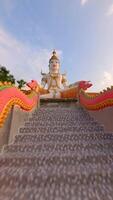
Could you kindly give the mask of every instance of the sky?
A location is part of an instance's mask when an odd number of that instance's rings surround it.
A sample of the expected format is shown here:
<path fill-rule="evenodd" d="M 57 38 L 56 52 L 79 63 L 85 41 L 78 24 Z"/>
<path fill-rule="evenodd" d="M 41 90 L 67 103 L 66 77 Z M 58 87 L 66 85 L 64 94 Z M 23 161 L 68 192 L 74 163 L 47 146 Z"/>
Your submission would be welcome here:
<path fill-rule="evenodd" d="M 41 78 L 41 70 L 46 73 L 48 73 L 48 61 L 54 48 L 56 50 L 61 62 L 61 73 L 67 73 L 67 78 L 70 84 L 80 80 L 90 80 L 93 84 L 91 91 L 99 91 L 113 85 L 113 13 L 113 0 L 0 0 L 0 65 L 7 67 L 17 80 L 22 78 L 28 81 L 34 79 L 40 82 Z"/>

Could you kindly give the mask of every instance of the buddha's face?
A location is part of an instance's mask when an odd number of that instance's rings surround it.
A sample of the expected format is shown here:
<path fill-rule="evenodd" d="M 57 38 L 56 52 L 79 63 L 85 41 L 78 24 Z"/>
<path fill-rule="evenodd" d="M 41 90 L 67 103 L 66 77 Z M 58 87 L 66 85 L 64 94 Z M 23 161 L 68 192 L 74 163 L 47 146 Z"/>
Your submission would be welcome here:
<path fill-rule="evenodd" d="M 50 72 L 54 73 L 58 73 L 59 72 L 60 64 L 58 60 L 51 60 L 49 64 L 49 66 Z"/>

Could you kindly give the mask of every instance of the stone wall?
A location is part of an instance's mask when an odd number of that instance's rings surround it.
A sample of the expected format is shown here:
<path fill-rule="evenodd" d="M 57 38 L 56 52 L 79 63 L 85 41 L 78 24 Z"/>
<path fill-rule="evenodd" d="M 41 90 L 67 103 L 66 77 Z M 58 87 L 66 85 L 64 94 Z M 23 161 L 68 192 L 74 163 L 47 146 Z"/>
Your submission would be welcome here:
<path fill-rule="evenodd" d="M 8 143 L 12 143 L 13 139 L 15 136 L 16 135 L 18 134 L 18 130 L 20 126 L 23 126 L 25 122 L 32 113 L 33 111 L 32 112 L 28 112 L 21 109 L 17 106 L 15 106 L 12 113 L 12 117 L 10 129 L 9 134 L 9 138 Z"/>
<path fill-rule="evenodd" d="M 10 143 L 12 143 L 13 139 L 18 132 L 19 127 L 24 125 L 25 121 L 30 117 L 36 108 L 35 108 L 30 112 L 25 111 L 21 109 L 19 108 L 21 107 L 15 106 L 14 106 L 7 117 L 7 118 L 2 128 L 0 128 L 0 152 L 3 146 L 4 145 Z"/>

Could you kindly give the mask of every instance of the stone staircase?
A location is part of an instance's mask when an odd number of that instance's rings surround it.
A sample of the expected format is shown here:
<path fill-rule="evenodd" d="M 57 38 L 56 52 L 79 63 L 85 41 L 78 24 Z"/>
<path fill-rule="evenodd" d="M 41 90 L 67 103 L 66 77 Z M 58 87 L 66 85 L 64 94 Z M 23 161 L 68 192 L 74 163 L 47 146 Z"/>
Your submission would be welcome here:
<path fill-rule="evenodd" d="M 59 104 L 42 105 L 29 119 L 24 126 L 19 128 L 19 134 L 14 138 L 14 142 L 12 144 L 4 146 L 3 151 L 0 156 L 0 200 L 91 200 L 113 200 L 113 133 L 104 133 L 104 127 L 93 119 L 84 109 L 76 106 L 69 106 L 64 103 L 63 106 Z"/>

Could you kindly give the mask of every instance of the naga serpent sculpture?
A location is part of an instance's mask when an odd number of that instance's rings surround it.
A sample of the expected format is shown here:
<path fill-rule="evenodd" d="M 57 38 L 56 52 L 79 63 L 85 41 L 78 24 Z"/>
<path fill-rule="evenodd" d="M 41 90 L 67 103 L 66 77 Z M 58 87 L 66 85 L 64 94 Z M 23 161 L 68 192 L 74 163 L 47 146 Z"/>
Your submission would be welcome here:
<path fill-rule="evenodd" d="M 6 82 L 2 83 L 1 81 L 0 84 L 0 126 L 2 126 L 3 125 L 8 114 L 11 109 L 14 105 L 17 105 L 22 109 L 26 111 L 30 111 L 36 106 L 39 101 L 39 96 L 43 95 L 48 93 L 48 91 L 44 89 L 34 80 L 30 81 L 32 82 L 27 83 L 27 86 L 31 89 L 29 93 L 30 94 L 26 94 L 15 86 L 10 83 Z M 87 88 L 91 87 L 92 85 L 90 82 L 86 81 L 79 81 L 72 85 L 70 85 L 69 89 L 65 91 L 61 92 L 61 98 L 75 98 L 79 99 L 79 104 L 89 110 L 99 110 L 109 106 L 113 106 L 113 85 L 111 88 L 107 88 L 107 90 L 104 90 L 104 91 L 94 95 L 91 94 L 86 92 Z"/>
<path fill-rule="evenodd" d="M 0 81 L 0 126 L 2 126 L 8 114 L 12 107 L 12 106 L 17 105 L 21 108 L 26 111 L 31 111 L 37 104 L 39 100 L 39 96 L 35 91 L 31 90 L 30 94 L 27 95 L 15 86 L 10 83 L 6 82 L 2 83 Z"/>
<path fill-rule="evenodd" d="M 106 88 L 108 89 L 104 90 L 101 92 L 95 95 L 92 95 L 85 93 L 85 91 L 81 89 L 79 92 L 79 101 L 82 106 L 89 110 L 98 110 L 111 106 L 113 106 L 113 86 L 110 87 L 112 88 Z"/>

